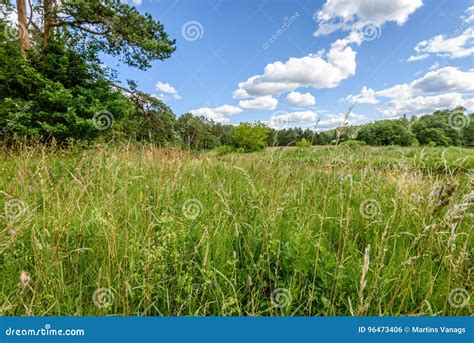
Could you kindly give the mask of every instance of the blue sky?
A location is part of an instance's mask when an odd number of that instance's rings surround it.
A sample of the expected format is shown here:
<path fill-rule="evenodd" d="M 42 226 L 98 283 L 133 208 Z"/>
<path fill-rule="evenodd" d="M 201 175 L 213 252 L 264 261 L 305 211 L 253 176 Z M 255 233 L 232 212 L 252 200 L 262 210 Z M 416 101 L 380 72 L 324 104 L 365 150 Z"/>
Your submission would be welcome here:
<path fill-rule="evenodd" d="M 177 115 L 189 112 L 222 122 L 234 124 L 244 121 L 263 121 L 274 127 L 298 126 L 325 129 L 339 125 L 350 104 L 357 100 L 349 120 L 353 124 L 385 118 L 395 118 L 405 114 L 409 116 L 427 113 L 439 108 L 461 105 L 474 112 L 474 0 L 365 0 L 361 1 L 261 0 L 128 0 L 142 12 L 147 12 L 163 23 L 171 38 L 176 39 L 177 50 L 169 60 L 155 62 L 150 70 L 142 71 L 118 64 L 114 58 L 104 58 L 105 63 L 116 69 L 123 80 L 135 79 L 141 89 L 164 99 Z"/>

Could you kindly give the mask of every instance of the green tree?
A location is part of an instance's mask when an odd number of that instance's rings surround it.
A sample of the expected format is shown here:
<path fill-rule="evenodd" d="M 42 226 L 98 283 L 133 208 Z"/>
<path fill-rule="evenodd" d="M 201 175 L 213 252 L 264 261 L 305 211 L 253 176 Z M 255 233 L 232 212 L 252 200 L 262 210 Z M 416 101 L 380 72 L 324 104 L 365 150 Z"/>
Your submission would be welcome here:
<path fill-rule="evenodd" d="M 435 111 L 434 114 L 421 116 L 412 126 L 412 130 L 420 144 L 428 144 L 432 142 L 431 138 L 439 137 L 441 139 L 436 142 L 437 145 L 443 144 L 444 146 L 452 145 L 458 146 L 463 144 L 462 130 L 454 125 L 453 119 L 458 116 L 464 116 L 464 108 L 460 107 L 451 110 L 445 110 Z M 441 130 L 443 134 L 435 133 L 431 130 L 427 134 L 426 129 L 435 128 Z"/>
<path fill-rule="evenodd" d="M 0 127 L 8 128 L 3 135 L 3 140 L 10 140 L 16 137 L 32 139 L 38 138 L 44 142 L 54 140 L 60 143 L 70 138 L 81 140 L 91 140 L 96 138 L 104 132 L 103 125 L 113 125 L 115 121 L 123 119 L 133 112 L 133 106 L 122 93 L 110 87 L 109 82 L 105 80 L 102 74 L 87 64 L 85 60 L 75 52 L 66 48 L 61 41 L 51 41 L 49 45 L 29 54 L 29 60 L 22 59 L 15 43 L 0 36 Z M 99 117 L 104 120 L 111 119 L 109 124 L 100 122 Z M 0 23 L 0 31 L 4 28 L 5 23 Z"/>
<path fill-rule="evenodd" d="M 266 126 L 261 123 L 250 124 L 248 123 L 243 123 L 233 129 L 233 141 L 235 147 L 244 149 L 247 152 L 256 151 L 261 150 L 267 146 L 267 139 L 270 131 Z"/>
<path fill-rule="evenodd" d="M 176 129 L 181 138 L 184 146 L 190 149 L 212 149 L 220 145 L 220 139 L 212 131 L 213 122 L 209 121 L 203 117 L 198 117 L 194 116 L 190 113 L 186 113 L 178 118 L 176 125 Z"/>
<path fill-rule="evenodd" d="M 429 127 L 421 129 L 422 130 L 418 131 L 417 138 L 420 144 L 424 145 L 447 146 L 451 145 L 452 142 L 450 138 L 446 136 L 444 131 L 439 128 Z"/>
<path fill-rule="evenodd" d="M 25 11 L 18 11 L 21 32 L 19 43 L 22 52 L 30 47 L 29 42 L 25 42 L 25 37 L 39 37 L 37 44 L 47 45 L 56 34 L 64 38 L 69 46 L 95 59 L 100 51 L 115 56 L 120 56 L 121 60 L 129 65 L 143 69 L 150 67 L 150 62 L 154 60 L 163 60 L 170 57 L 175 50 L 175 41 L 169 39 L 162 24 L 154 20 L 150 14 L 141 15 L 134 7 L 119 0 L 64 0 L 60 1 L 48 0 L 29 0 L 30 16 L 40 19 L 26 23 Z M 9 0 L 5 2 L 7 15 L 12 15 L 14 9 Z M 26 9 L 26 0 L 17 0 L 17 8 Z"/>
<path fill-rule="evenodd" d="M 415 141 L 415 136 L 410 132 L 408 122 L 405 118 L 398 120 L 388 120 L 378 121 L 374 123 L 368 124 L 359 130 L 357 136 L 357 140 L 362 141 L 370 145 L 377 145 L 381 146 L 392 145 L 408 146 L 413 144 Z"/>
<path fill-rule="evenodd" d="M 474 114 L 470 114 L 468 117 L 469 119 L 467 124 L 463 130 L 462 132 L 463 144 L 463 145 L 471 147 L 474 147 Z"/>
<path fill-rule="evenodd" d="M 175 130 L 176 120 L 175 116 L 171 109 L 159 99 L 144 93 L 136 92 L 140 96 L 134 101 L 137 101 L 134 112 L 121 123 L 121 131 L 125 132 L 125 137 L 133 140 L 152 143 L 161 146 L 172 144 L 178 140 Z"/>
<path fill-rule="evenodd" d="M 52 140 L 62 142 L 68 139 L 91 140 L 100 136 L 109 137 L 117 133 L 139 140 L 151 141 L 161 145 L 174 139 L 174 115 L 163 103 L 137 90 L 135 86 L 128 89 L 115 83 L 114 73 L 103 68 L 98 57 L 101 52 L 119 57 L 130 66 L 145 69 L 150 66 L 151 61 L 167 59 L 175 51 L 174 41 L 169 39 L 162 25 L 147 14 L 142 15 L 133 7 L 116 0 L 64 0 L 59 2 L 51 0 L 28 1 L 30 18 L 34 17 L 38 20 L 28 22 L 25 16 L 26 0 L 17 0 L 19 27 L 18 42 L 10 41 L 6 34 L 0 36 L 0 124 L 2 128 L 1 139 L 6 140 L 28 138 L 38 138 L 45 142 Z M 3 16 L 13 16 L 15 9 L 10 0 L 1 0 Z M 0 18 L 0 32 L 9 32 L 15 29 Z"/>

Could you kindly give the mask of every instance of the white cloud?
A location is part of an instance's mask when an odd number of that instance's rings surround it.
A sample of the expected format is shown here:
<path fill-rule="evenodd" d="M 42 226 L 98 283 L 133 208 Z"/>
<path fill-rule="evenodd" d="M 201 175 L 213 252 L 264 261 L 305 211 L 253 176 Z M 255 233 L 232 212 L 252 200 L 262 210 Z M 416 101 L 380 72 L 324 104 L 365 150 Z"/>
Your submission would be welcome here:
<path fill-rule="evenodd" d="M 375 92 L 375 95 L 395 99 L 407 99 L 417 95 L 420 95 L 428 93 L 443 93 L 456 92 L 465 93 L 474 92 L 474 68 L 465 72 L 461 71 L 456 67 L 449 66 L 435 70 L 430 71 L 423 76 L 409 83 L 399 84 L 389 88 Z"/>
<path fill-rule="evenodd" d="M 207 107 L 200 108 L 191 110 L 190 113 L 196 116 L 203 116 L 208 119 L 217 122 L 221 123 L 225 123 L 229 122 L 228 116 L 234 115 L 243 112 L 241 108 L 229 105 L 225 105 L 213 108 Z"/>
<path fill-rule="evenodd" d="M 465 72 L 459 70 L 458 68 L 449 66 L 426 73 L 424 76 L 413 81 L 409 84 L 401 84 L 376 92 L 376 95 L 397 99 L 404 99 L 425 93 L 458 92 L 465 93 L 474 91 L 474 68 Z"/>
<path fill-rule="evenodd" d="M 319 24 L 319 28 L 315 35 L 328 34 L 337 30 L 351 30 L 348 36 L 332 43 L 329 51 L 320 50 L 316 53 L 301 57 L 291 57 L 286 62 L 278 61 L 268 64 L 265 68 L 263 74 L 250 77 L 244 82 L 239 83 L 239 87 L 234 93 L 234 98 L 259 97 L 294 91 L 300 87 L 327 88 L 333 88 L 337 86 L 344 80 L 355 74 L 356 70 L 356 52 L 348 44 L 355 44 L 360 45 L 364 40 L 368 40 L 366 29 L 367 21 L 375 25 L 375 36 L 379 35 L 380 26 L 389 21 L 394 21 L 401 25 L 406 21 L 409 15 L 422 5 L 422 0 L 393 0 L 389 2 L 385 0 L 357 0 L 351 1 L 327 0 L 321 11 L 317 12 L 315 17 Z"/>
<path fill-rule="evenodd" d="M 376 104 L 379 102 L 376 98 L 375 91 L 372 89 L 365 86 L 364 86 L 359 94 L 355 95 L 349 95 L 344 99 L 347 101 L 360 104 Z"/>
<path fill-rule="evenodd" d="M 293 57 L 285 62 L 278 61 L 267 65 L 262 75 L 256 75 L 239 84 L 239 89 L 233 93 L 235 98 L 254 97 L 258 97 L 276 94 L 295 90 L 300 87 L 329 88 L 335 87 L 343 80 L 355 74 L 356 66 L 356 52 L 342 44 L 339 40 L 332 44 L 330 51 L 326 54 L 323 50 L 316 54 L 312 54 L 299 58 Z"/>
<path fill-rule="evenodd" d="M 342 125 L 346 115 L 345 113 L 339 114 L 326 114 L 319 116 L 316 112 L 312 111 L 288 112 L 281 111 L 271 116 L 265 123 L 271 127 L 277 129 L 296 127 L 307 128 L 315 130 L 336 128 Z M 357 114 L 351 112 L 349 115 L 348 121 L 350 125 L 356 125 L 368 120 L 365 116 Z"/>
<path fill-rule="evenodd" d="M 122 3 L 132 5 L 139 6 L 141 5 L 143 1 L 141 0 L 121 0 Z"/>
<path fill-rule="evenodd" d="M 328 129 L 333 129 L 341 126 L 345 122 L 346 116 L 345 112 L 340 114 L 330 114 L 326 115 L 324 119 L 320 120 L 318 124 L 318 128 L 327 130 Z M 369 119 L 363 115 L 355 114 L 357 113 L 350 112 L 347 121 L 347 125 L 356 125 L 361 124 Z"/>
<path fill-rule="evenodd" d="M 166 96 L 170 96 L 176 99 L 181 99 L 176 89 L 168 83 L 157 82 L 155 85 L 155 89 L 161 92 L 162 93 L 158 96 L 161 98 L 165 98 Z"/>
<path fill-rule="evenodd" d="M 394 21 L 399 25 L 404 24 L 410 15 L 417 9 L 422 6 L 422 0 L 393 0 L 389 1 L 383 0 L 355 0 L 349 1 L 331 0 L 327 0 L 322 9 L 315 14 L 315 16 L 319 23 L 318 29 L 315 33 L 316 36 L 325 35 L 340 30 L 350 30 L 356 22 L 371 22 L 377 25 L 382 26 L 385 22 Z"/>
<path fill-rule="evenodd" d="M 281 111 L 277 111 L 277 113 L 273 114 L 265 123 L 269 126 L 275 129 L 280 129 L 294 127 L 311 127 L 315 125 L 318 117 L 317 113 L 313 111 L 289 112 Z"/>
<path fill-rule="evenodd" d="M 271 96 L 263 96 L 250 100 L 241 100 L 239 103 L 239 107 L 244 108 L 242 109 L 264 110 L 274 110 L 277 106 L 279 101 Z"/>
<path fill-rule="evenodd" d="M 428 58 L 430 54 L 445 57 L 452 59 L 466 57 L 474 54 L 474 27 L 470 26 L 474 21 L 474 6 L 470 6 L 465 12 L 465 16 L 460 16 L 463 22 L 460 26 L 452 35 L 448 36 L 441 34 L 430 39 L 419 42 L 414 49 L 416 54 L 409 57 L 407 61 L 416 61 Z"/>
<path fill-rule="evenodd" d="M 423 76 L 415 80 L 408 84 L 400 84 L 384 90 L 378 91 L 374 94 L 391 99 L 387 103 L 379 108 L 379 112 L 385 116 L 390 117 L 398 117 L 406 113 L 413 115 L 433 112 L 433 111 L 445 108 L 452 108 L 458 106 L 464 106 L 469 110 L 472 106 L 472 98 L 469 97 L 474 93 L 474 69 L 464 72 L 455 67 L 445 67 L 427 73 Z"/>
<path fill-rule="evenodd" d="M 391 87 L 377 91 L 364 87 L 360 93 L 356 95 L 349 95 L 345 99 L 349 101 L 356 101 L 359 103 L 370 103 L 375 104 L 381 102 L 383 97 L 387 100 L 377 107 L 377 111 L 387 117 L 399 117 L 405 114 L 414 115 L 432 112 L 439 109 L 463 106 L 469 110 L 474 103 L 472 96 L 474 92 L 474 69 L 468 70 L 464 72 L 455 67 L 446 67 L 430 71 L 409 83 L 398 84 Z M 440 65 L 434 65 L 435 69 Z"/>
<path fill-rule="evenodd" d="M 287 96 L 287 98 L 288 102 L 295 106 L 300 107 L 315 105 L 316 103 L 315 97 L 309 93 L 304 93 L 304 94 L 297 92 L 290 92 Z"/>
<path fill-rule="evenodd" d="M 426 73 L 424 76 L 412 82 L 411 86 L 415 91 L 424 93 L 443 92 L 451 91 L 462 92 L 467 92 L 474 91 L 474 68 L 465 72 L 459 70 L 455 67 L 445 67 L 440 69 Z"/>
<path fill-rule="evenodd" d="M 418 96 L 402 100 L 396 99 L 392 100 L 384 107 L 379 109 L 379 112 L 386 117 L 399 117 L 404 114 L 415 115 L 431 113 L 437 110 L 461 106 L 470 107 L 473 103 L 474 98 L 472 99 L 464 99 L 460 93 L 447 93 L 446 94 L 427 96 Z"/>
<path fill-rule="evenodd" d="M 466 28 L 461 34 L 455 36 L 449 37 L 445 35 L 438 35 L 430 39 L 419 42 L 415 47 L 416 54 L 409 57 L 407 61 L 415 61 L 425 59 L 429 57 L 432 54 L 453 59 L 465 57 L 474 54 L 474 28 Z"/>
<path fill-rule="evenodd" d="M 428 58 L 429 56 L 429 54 L 417 54 L 419 55 L 414 55 L 410 56 L 407 60 L 409 62 L 423 60 Z"/>

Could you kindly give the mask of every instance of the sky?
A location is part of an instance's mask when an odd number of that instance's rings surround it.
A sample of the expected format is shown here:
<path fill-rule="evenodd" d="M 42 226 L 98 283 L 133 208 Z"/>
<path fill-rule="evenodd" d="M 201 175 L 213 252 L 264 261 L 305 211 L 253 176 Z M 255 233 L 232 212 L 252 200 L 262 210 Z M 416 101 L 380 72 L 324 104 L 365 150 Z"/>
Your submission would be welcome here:
<path fill-rule="evenodd" d="M 348 121 L 353 125 L 383 119 L 426 114 L 438 109 L 462 106 L 474 113 L 474 0 L 325 0 L 122 0 L 136 6 L 141 13 L 147 12 L 162 23 L 170 37 L 176 40 L 176 52 L 167 60 L 153 62 L 150 69 L 143 71 L 119 64 L 115 58 L 105 57 L 104 62 L 119 72 L 120 80 L 132 79 L 138 82 L 139 88 L 164 100 L 178 116 L 188 112 L 224 123 L 235 124 L 242 122 L 262 121 L 275 128 L 304 127 L 320 130 L 338 127 L 353 104 Z"/>

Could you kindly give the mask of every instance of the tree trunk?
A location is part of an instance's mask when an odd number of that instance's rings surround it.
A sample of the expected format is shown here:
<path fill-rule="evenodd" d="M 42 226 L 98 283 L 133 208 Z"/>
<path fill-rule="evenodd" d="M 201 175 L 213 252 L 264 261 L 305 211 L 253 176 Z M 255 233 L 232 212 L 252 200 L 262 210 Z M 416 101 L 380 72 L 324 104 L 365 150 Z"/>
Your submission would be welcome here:
<path fill-rule="evenodd" d="M 43 1 L 44 13 L 44 20 L 43 37 L 43 41 L 45 45 L 47 45 L 50 35 L 52 27 L 52 0 L 45 0 Z"/>
<path fill-rule="evenodd" d="M 17 5 L 18 17 L 19 30 L 20 34 L 19 38 L 20 50 L 22 58 L 25 59 L 27 58 L 27 50 L 30 49 L 30 44 L 28 28 L 28 22 L 26 10 L 26 0 L 16 0 Z"/>

